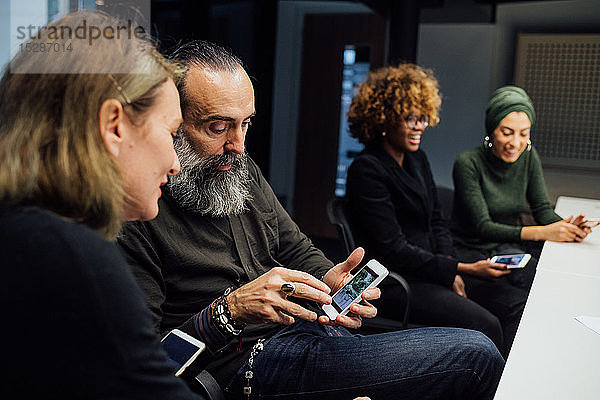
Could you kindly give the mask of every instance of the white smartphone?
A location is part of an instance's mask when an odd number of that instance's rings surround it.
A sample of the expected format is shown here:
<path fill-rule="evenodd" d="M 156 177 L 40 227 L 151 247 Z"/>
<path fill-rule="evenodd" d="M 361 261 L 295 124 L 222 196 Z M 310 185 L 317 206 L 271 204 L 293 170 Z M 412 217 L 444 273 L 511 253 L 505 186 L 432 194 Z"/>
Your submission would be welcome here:
<path fill-rule="evenodd" d="M 193 337 L 178 329 L 172 329 L 161 341 L 162 344 L 169 357 L 169 361 L 176 365 L 177 371 L 174 375 L 180 376 L 185 370 L 205 349 L 205 344 L 201 341 Z"/>
<path fill-rule="evenodd" d="M 531 254 L 514 254 L 510 255 L 499 255 L 492 257 L 490 261 L 494 263 L 506 264 L 509 269 L 518 268 L 523 268 L 531 258 Z"/>
<path fill-rule="evenodd" d="M 352 279 L 332 296 L 332 303 L 328 305 L 322 305 L 323 310 L 332 321 L 339 315 L 343 315 L 347 314 L 351 305 L 360 301 L 363 292 L 370 288 L 376 287 L 388 274 L 388 270 L 381 264 L 374 259 L 370 261 L 354 275 Z"/>
<path fill-rule="evenodd" d="M 597 226 L 600 222 L 600 218 L 585 218 L 587 219 L 582 222 L 582 226 L 592 228 Z"/>

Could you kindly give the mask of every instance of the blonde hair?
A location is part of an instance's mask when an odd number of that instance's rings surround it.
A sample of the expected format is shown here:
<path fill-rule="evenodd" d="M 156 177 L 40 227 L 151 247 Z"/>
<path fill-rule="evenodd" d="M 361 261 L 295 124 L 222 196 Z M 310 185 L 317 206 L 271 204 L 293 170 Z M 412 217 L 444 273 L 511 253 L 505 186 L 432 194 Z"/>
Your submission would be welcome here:
<path fill-rule="evenodd" d="M 92 46 L 80 46 L 69 51 L 39 53 L 23 52 L 16 56 L 4 72 L 0 85 L 0 200 L 1 206 L 22 205 L 35 205 L 95 229 L 108 239 L 114 239 L 123 221 L 126 195 L 119 167 L 105 148 L 99 132 L 99 110 L 105 100 L 113 98 L 121 102 L 126 113 L 134 120 L 143 117 L 143 113 L 154 103 L 157 88 L 175 73 L 175 66 L 162 57 L 151 42 L 143 38 L 135 37 L 118 40 L 100 40 Z M 118 26 L 119 21 L 105 14 L 80 12 L 68 15 L 47 26 L 76 28 L 83 21 L 96 26 Z M 49 37 L 47 29 L 31 40 L 32 44 L 49 42 L 75 46 L 74 39 Z M 90 66 L 105 65 L 120 73 L 90 73 Z M 12 73 L 11 70 L 29 71 L 36 66 L 43 62 L 47 73 Z"/>
<path fill-rule="evenodd" d="M 396 126 L 405 118 L 409 116 L 411 107 L 415 107 L 428 116 L 430 125 L 436 125 L 439 121 L 438 115 L 441 104 L 441 97 L 439 91 L 439 84 L 432 71 L 410 63 L 395 66 L 385 67 L 369 73 L 367 81 L 359 85 L 359 89 L 350 106 L 348 113 L 349 130 L 352 136 L 358 139 L 362 143 L 368 143 L 381 137 L 380 133 Z"/>

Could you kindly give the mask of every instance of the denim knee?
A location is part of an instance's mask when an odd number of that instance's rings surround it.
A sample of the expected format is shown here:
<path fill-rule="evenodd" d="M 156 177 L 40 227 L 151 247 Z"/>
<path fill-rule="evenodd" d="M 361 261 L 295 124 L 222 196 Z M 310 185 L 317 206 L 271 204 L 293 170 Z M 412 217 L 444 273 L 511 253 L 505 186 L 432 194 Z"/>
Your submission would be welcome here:
<path fill-rule="evenodd" d="M 459 347 L 465 357 L 471 359 L 475 374 L 480 382 L 489 382 L 492 386 L 496 387 L 498 383 L 504 367 L 505 361 L 497 348 L 491 340 L 485 335 L 480 332 L 474 331 L 470 331 L 471 334 L 466 334 L 460 344 Z"/>

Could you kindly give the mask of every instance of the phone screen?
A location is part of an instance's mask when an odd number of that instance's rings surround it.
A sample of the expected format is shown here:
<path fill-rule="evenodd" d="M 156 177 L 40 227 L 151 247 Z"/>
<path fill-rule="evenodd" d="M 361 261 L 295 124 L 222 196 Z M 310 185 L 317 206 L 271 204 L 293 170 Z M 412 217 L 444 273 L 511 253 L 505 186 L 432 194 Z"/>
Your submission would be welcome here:
<path fill-rule="evenodd" d="M 361 294 L 378 276 L 367 266 L 366 266 L 354 276 L 351 281 L 347 283 L 344 287 L 335 294 L 332 299 L 332 304 L 336 310 L 340 313 L 348 307 L 352 302 L 358 298 Z"/>
<path fill-rule="evenodd" d="M 184 365 L 199 349 L 196 345 L 173 333 L 169 333 L 161 342 L 165 351 L 166 351 L 171 362 L 177 365 L 178 368 Z"/>
<path fill-rule="evenodd" d="M 517 256 L 505 257 L 501 257 L 497 258 L 495 262 L 497 263 L 509 265 L 516 266 L 520 263 L 524 256 L 525 255 L 519 255 Z"/>

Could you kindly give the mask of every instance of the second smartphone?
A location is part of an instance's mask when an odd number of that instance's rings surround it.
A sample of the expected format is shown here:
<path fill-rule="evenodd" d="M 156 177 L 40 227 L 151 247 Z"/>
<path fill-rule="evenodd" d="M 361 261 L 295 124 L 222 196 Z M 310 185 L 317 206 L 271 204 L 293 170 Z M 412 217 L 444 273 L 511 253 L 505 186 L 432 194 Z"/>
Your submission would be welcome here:
<path fill-rule="evenodd" d="M 354 277 L 332 296 L 332 303 L 328 305 L 326 304 L 322 306 L 323 310 L 332 321 L 339 315 L 343 315 L 347 314 L 351 305 L 360 301 L 363 292 L 370 288 L 376 287 L 389 273 L 385 267 L 377 261 L 372 259 L 353 276 Z"/>

